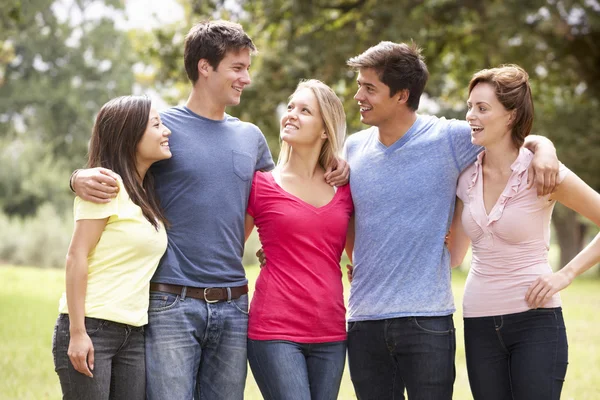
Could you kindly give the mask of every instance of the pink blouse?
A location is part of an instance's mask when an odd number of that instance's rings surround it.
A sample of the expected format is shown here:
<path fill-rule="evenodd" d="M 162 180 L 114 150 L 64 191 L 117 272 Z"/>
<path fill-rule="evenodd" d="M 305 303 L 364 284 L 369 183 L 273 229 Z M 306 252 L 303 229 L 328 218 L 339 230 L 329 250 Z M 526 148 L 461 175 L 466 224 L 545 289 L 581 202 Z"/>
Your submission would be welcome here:
<path fill-rule="evenodd" d="M 550 195 L 538 198 L 535 186 L 527 191 L 527 182 L 528 168 L 533 158 L 533 154 L 525 148 L 521 148 L 518 157 L 511 166 L 512 174 L 504 190 L 488 215 L 485 209 L 483 198 L 483 187 L 482 160 L 484 152 L 480 153 L 475 163 L 464 171 L 459 178 L 457 194 L 464 204 L 462 219 L 463 228 L 472 241 L 472 264 L 466 283 L 463 301 L 463 315 L 467 318 L 472 317 L 493 316 L 523 312 L 529 309 L 525 299 L 525 295 L 529 287 L 540 275 L 553 272 L 547 260 L 550 240 L 550 221 L 555 202 L 550 200 Z M 561 300 L 557 293 L 543 307 L 547 308 L 561 306 Z M 560 164 L 559 183 L 565 178 L 569 171 L 564 165 Z"/>

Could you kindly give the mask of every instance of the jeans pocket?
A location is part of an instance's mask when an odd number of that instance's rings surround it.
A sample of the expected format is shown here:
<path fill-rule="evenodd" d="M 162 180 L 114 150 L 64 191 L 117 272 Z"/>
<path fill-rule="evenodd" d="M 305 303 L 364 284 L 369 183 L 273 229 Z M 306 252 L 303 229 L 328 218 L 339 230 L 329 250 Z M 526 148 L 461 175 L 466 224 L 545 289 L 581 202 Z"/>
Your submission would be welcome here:
<path fill-rule="evenodd" d="M 348 322 L 347 327 L 347 333 L 350 333 L 355 331 L 358 329 L 359 321 L 356 321 L 352 322 Z"/>
<path fill-rule="evenodd" d="M 453 321 L 451 316 L 444 316 L 442 317 L 413 317 L 412 320 L 415 326 L 421 331 L 433 334 L 438 334 L 440 335 L 452 333 L 454 329 Z"/>
<path fill-rule="evenodd" d="M 245 294 L 236 299 L 232 299 L 230 303 L 234 306 L 237 310 L 246 315 L 248 315 L 248 296 L 249 295 Z"/>
<path fill-rule="evenodd" d="M 247 181 L 253 177 L 254 171 L 254 161 L 251 155 L 243 152 L 232 150 L 232 154 L 233 170 L 236 175 L 241 179 Z"/>
<path fill-rule="evenodd" d="M 106 321 L 101 319 L 93 318 L 89 317 L 85 317 L 85 323 L 86 333 L 87 333 L 89 337 L 99 332 L 104 326 Z"/>
<path fill-rule="evenodd" d="M 151 292 L 149 298 L 149 307 L 148 312 L 159 312 L 168 310 L 176 306 L 179 302 L 181 296 L 168 293 L 160 292 Z"/>

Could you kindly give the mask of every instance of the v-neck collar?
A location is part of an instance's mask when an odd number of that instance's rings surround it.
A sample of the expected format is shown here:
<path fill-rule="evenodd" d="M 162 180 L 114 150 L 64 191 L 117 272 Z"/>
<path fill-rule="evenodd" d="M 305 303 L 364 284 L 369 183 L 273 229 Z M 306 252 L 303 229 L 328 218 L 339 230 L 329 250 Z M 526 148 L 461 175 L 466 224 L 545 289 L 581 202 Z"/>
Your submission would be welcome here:
<path fill-rule="evenodd" d="M 339 189 L 335 190 L 334 196 L 332 198 L 328 203 L 322 206 L 318 207 L 315 206 L 294 195 L 287 191 L 277 183 L 273 175 L 272 171 L 266 173 L 269 178 L 272 185 L 281 193 L 287 197 L 295 201 L 305 207 L 317 213 L 321 213 L 329 208 L 337 201 L 338 195 L 341 191 Z"/>
<path fill-rule="evenodd" d="M 378 128 L 375 128 L 375 132 L 377 143 L 379 149 L 386 154 L 389 154 L 404 146 L 418 131 L 422 123 L 422 117 L 418 114 L 416 119 L 412 126 L 407 130 L 405 134 L 389 146 L 384 145 L 379 139 L 379 132 Z"/>
<path fill-rule="evenodd" d="M 481 220 L 479 224 L 481 227 L 488 226 L 499 219 L 502 215 L 507 203 L 517 192 L 523 178 L 534 155 L 527 149 L 522 147 L 517 158 L 511 165 L 512 172 L 502 192 L 488 214 L 485 207 L 483 188 L 483 171 L 482 162 L 485 150 L 478 155 L 471 181 L 471 185 L 468 189 L 471 203 L 481 210 Z M 476 191 L 476 197 L 473 192 Z"/>

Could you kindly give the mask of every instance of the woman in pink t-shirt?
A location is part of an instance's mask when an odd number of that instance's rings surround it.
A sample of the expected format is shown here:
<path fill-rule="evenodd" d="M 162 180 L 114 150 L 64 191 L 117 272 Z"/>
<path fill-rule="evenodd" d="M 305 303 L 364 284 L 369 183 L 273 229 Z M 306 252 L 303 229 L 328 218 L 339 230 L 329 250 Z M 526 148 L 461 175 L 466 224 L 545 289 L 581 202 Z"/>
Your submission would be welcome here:
<path fill-rule="evenodd" d="M 600 261 L 600 235 L 560 271 L 553 273 L 548 261 L 551 215 L 554 205 L 558 201 L 600 225 L 600 195 L 561 164 L 557 191 L 549 195 L 538 197 L 535 189 L 527 183 L 532 154 L 522 146 L 525 137 L 530 133 L 534 115 L 532 98 L 527 73 L 518 66 L 509 65 L 477 72 L 470 81 L 467 120 L 472 128 L 472 143 L 485 147 L 476 162 L 460 175 L 457 191 L 458 198 L 449 243 L 453 266 L 460 265 L 471 241 L 473 257 L 465 288 L 463 307 L 467 366 L 471 390 L 475 400 L 533 399 L 559 399 L 567 367 L 568 353 L 567 339 L 558 292 L 570 284 L 574 278 Z"/>
<path fill-rule="evenodd" d="M 326 183 L 325 174 L 336 162 L 336 155 L 343 145 L 346 131 L 345 115 L 341 101 L 328 86 L 317 80 L 309 80 L 300 83 L 290 98 L 287 109 L 281 120 L 281 133 L 282 147 L 277 167 L 271 172 L 257 172 L 254 177 L 249 199 L 246 220 L 246 238 L 256 224 L 267 260 L 258 277 L 250 309 L 248 332 L 248 358 L 254 376 L 265 399 L 336 400 L 345 363 L 346 345 L 345 312 L 340 261 L 353 211 L 353 205 L 349 185 L 343 186 L 336 190 Z"/>

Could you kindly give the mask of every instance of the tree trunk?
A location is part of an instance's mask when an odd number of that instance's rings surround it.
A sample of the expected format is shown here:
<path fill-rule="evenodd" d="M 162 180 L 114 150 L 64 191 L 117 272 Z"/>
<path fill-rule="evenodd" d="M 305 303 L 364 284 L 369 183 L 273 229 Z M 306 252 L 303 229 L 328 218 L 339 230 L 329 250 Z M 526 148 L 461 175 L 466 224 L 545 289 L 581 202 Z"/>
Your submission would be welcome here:
<path fill-rule="evenodd" d="M 577 213 L 559 204 L 557 204 L 552 218 L 554 225 L 557 238 L 560 249 L 560 260 L 558 268 L 561 269 L 585 247 L 585 239 L 587 230 L 587 226 L 579 221 L 577 217 Z"/>

